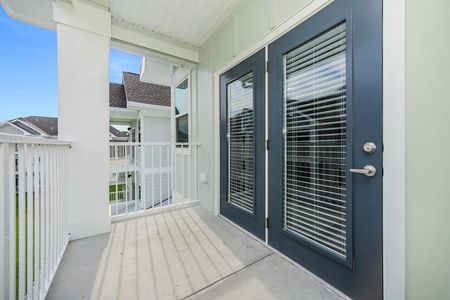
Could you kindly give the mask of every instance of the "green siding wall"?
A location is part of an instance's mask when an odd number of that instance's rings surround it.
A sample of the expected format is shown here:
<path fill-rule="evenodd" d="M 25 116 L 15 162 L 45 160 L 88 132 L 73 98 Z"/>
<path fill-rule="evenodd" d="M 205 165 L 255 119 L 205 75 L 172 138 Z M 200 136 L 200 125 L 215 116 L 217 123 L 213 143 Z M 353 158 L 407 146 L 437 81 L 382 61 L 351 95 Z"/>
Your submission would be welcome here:
<path fill-rule="evenodd" d="M 450 1 L 446 0 L 425 1 L 421 0 L 406 0 L 406 153 L 406 293 L 407 299 L 450 299 L 450 130 Z"/>
<path fill-rule="evenodd" d="M 450 174 L 450 63 L 450 0 L 425 1 L 421 0 L 406 0 L 406 67 L 406 92 L 407 96 L 406 105 L 406 167 L 406 295 L 406 299 L 450 299 Z M 205 76 L 199 82 L 199 98 L 200 106 L 204 111 L 200 113 L 199 128 L 209 128 L 199 132 L 199 139 L 202 144 L 202 150 L 212 159 L 214 148 L 210 126 L 213 122 L 214 109 L 212 84 L 211 80 L 213 72 L 250 47 L 272 28 L 283 21 L 310 2 L 306 0 L 250 0 L 243 3 L 235 12 L 211 37 L 201 49 L 199 69 L 199 76 Z M 214 197 L 212 186 L 200 187 L 200 198 L 207 203 Z M 213 179 L 214 170 L 206 165 L 200 167 L 200 171 L 207 170 Z"/>
<path fill-rule="evenodd" d="M 270 31 L 274 27 L 285 21 L 289 17 L 299 10 L 305 7 L 312 0 L 248 0 L 243 2 L 225 22 L 216 31 L 202 48 L 207 48 L 212 44 L 212 54 L 213 60 L 212 65 L 215 71 L 230 61 L 230 59 L 251 47 L 257 41 Z"/>

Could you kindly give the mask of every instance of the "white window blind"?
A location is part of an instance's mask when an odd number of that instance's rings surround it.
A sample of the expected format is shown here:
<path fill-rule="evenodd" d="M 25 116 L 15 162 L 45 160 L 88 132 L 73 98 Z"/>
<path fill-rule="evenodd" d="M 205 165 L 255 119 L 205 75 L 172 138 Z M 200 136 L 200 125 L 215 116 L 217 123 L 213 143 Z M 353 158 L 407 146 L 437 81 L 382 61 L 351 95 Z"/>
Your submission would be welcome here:
<path fill-rule="evenodd" d="M 228 84 L 227 89 L 227 127 L 228 149 L 228 201 L 248 211 L 253 212 L 254 178 L 254 127 L 253 123 L 254 119 L 253 104 L 253 73 L 250 73 Z"/>
<path fill-rule="evenodd" d="M 312 40 L 284 55 L 284 163 L 283 179 L 284 207 L 284 228 L 343 256 L 347 254 L 346 239 L 347 226 L 346 221 L 347 184 L 346 175 L 347 166 L 346 154 L 346 25 L 342 24 L 316 37 Z"/>

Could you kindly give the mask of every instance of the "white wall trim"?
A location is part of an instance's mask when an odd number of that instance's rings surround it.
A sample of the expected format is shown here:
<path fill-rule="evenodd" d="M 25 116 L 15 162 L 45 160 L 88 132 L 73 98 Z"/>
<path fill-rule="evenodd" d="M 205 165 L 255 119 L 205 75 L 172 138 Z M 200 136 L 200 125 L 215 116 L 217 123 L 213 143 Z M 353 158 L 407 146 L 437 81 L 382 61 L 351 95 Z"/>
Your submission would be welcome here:
<path fill-rule="evenodd" d="M 34 17 L 23 13 L 18 10 L 15 9 L 8 3 L 13 1 L 11 0 L 0 0 L 0 5 L 2 5 L 4 9 L 8 16 L 15 19 L 26 23 L 32 25 L 38 26 L 47 29 L 51 30 L 55 30 L 55 24 L 52 20 L 48 20 Z"/>
<path fill-rule="evenodd" d="M 184 45 L 178 41 L 172 40 L 156 33 L 140 28 L 136 28 L 132 25 L 127 23 L 114 20 L 111 27 L 112 38 L 134 45 L 136 45 L 173 56 L 181 58 L 195 63 L 199 61 L 199 55 L 198 48 L 192 47 L 188 45 Z"/>
<path fill-rule="evenodd" d="M 149 104 L 142 103 L 130 101 L 127 102 L 127 103 L 129 107 L 127 108 L 132 109 L 150 109 L 160 111 L 170 111 L 171 109 L 171 107 L 169 106 L 165 106 Z"/>
<path fill-rule="evenodd" d="M 384 299 L 390 299 L 401 300 L 405 299 L 405 101 L 405 0 L 384 1 L 383 10 L 383 82 L 384 87 L 383 96 L 383 136 L 385 148 L 384 152 L 383 209 L 383 271 Z M 238 55 L 229 62 L 214 72 L 214 134 L 215 138 L 214 191 L 214 214 L 219 215 L 220 199 L 220 121 L 219 101 L 220 103 L 219 76 L 223 73 L 281 36 L 333 1 L 314 1 L 267 34 L 246 51 Z"/>
<path fill-rule="evenodd" d="M 405 86 L 406 82 L 405 65 L 405 0 L 392 0 L 383 2 L 383 128 L 384 154 L 383 156 L 384 166 L 383 191 L 383 244 L 384 298 L 389 299 L 401 300 L 405 299 L 405 211 L 406 200 L 405 187 L 406 183 L 405 160 L 405 115 L 406 101 Z"/>
<path fill-rule="evenodd" d="M 56 23 L 61 23 L 69 26 L 87 31 L 93 33 L 99 34 L 107 37 L 111 37 L 111 13 L 83 1 L 73 0 L 69 3 L 61 1 L 53 1 L 53 18 Z"/>
<path fill-rule="evenodd" d="M 236 56 L 227 63 L 219 68 L 214 72 L 214 76 L 218 76 L 245 59 L 272 42 L 298 25 L 303 22 L 322 9 L 334 1 L 335 0 L 314 0 L 301 9 L 297 12 L 291 17 L 285 21 L 274 27 L 253 44 L 254 45 Z"/>

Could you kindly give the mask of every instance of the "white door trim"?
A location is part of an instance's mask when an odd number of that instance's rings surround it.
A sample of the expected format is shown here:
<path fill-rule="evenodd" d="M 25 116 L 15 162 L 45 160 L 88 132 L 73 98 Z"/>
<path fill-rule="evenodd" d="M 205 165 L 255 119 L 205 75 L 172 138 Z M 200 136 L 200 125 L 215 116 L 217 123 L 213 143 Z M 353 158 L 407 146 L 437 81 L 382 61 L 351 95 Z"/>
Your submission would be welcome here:
<path fill-rule="evenodd" d="M 384 143 L 383 212 L 383 265 L 384 299 L 405 300 L 405 294 L 405 0 L 391 0 L 383 2 L 383 139 Z M 219 104 L 220 98 L 219 83 L 220 75 L 229 69 L 253 54 L 308 18 L 331 2 L 318 0 L 311 3 L 287 21 L 265 36 L 251 48 L 233 59 L 223 67 L 214 72 L 214 99 L 215 167 L 214 211 L 218 216 L 220 204 L 220 117 Z"/>

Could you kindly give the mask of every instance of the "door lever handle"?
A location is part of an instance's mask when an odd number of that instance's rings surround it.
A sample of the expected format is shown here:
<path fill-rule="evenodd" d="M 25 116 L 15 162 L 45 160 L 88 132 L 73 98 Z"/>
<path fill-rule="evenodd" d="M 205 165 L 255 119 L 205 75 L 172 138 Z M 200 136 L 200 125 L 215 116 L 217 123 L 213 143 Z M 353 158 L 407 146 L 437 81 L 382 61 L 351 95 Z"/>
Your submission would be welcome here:
<path fill-rule="evenodd" d="M 350 169 L 350 172 L 360 174 L 362 174 L 368 177 L 372 177 L 376 175 L 376 169 L 374 166 L 370 165 L 366 165 L 361 169 Z"/>

